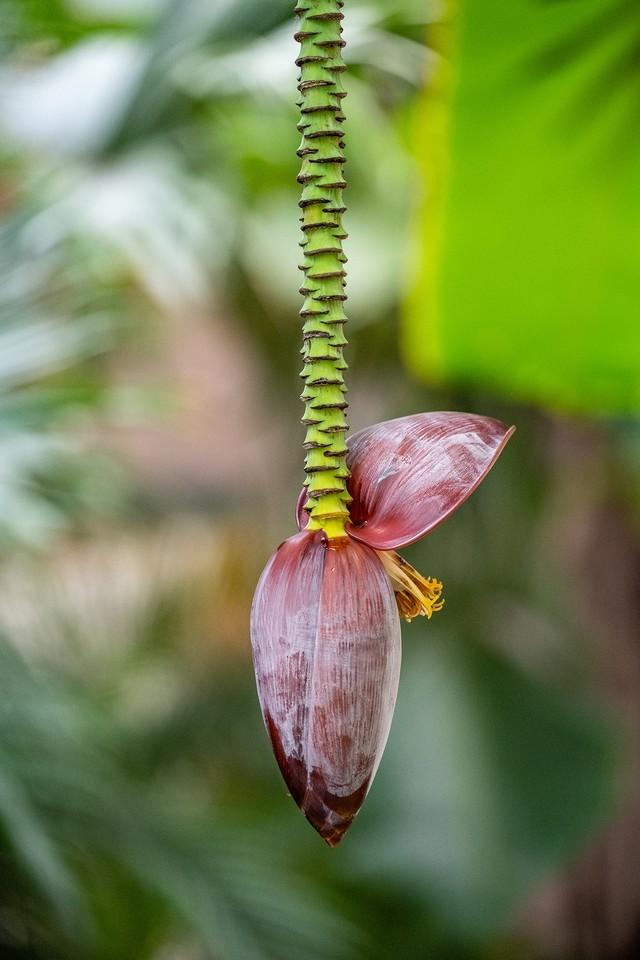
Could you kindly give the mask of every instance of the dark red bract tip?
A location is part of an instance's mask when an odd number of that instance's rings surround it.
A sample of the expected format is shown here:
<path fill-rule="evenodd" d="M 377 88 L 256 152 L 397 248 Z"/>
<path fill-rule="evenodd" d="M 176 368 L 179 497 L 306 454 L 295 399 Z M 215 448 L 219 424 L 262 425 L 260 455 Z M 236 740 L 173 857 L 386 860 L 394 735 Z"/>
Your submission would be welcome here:
<path fill-rule="evenodd" d="M 338 845 L 351 825 L 366 796 L 369 779 L 359 789 L 344 797 L 336 796 L 329 791 L 321 772 L 316 768 L 309 777 L 304 763 L 298 756 L 286 756 L 278 728 L 268 710 L 265 714 L 265 722 L 279 768 L 292 797 L 306 818 L 328 845 L 334 848 Z"/>
<path fill-rule="evenodd" d="M 342 796 L 335 795 L 328 790 L 321 772 L 314 769 L 309 780 L 309 785 L 301 806 L 304 815 L 328 845 L 335 848 L 340 843 L 363 803 L 367 793 L 369 782 L 369 778 L 356 790 L 349 794 Z"/>

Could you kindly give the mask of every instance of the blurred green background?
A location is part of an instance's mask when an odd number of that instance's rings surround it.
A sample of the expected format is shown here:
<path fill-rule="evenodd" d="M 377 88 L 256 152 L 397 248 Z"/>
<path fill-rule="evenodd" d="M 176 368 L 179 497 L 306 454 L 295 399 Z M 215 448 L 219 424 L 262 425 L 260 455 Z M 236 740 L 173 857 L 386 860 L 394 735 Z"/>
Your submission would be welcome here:
<path fill-rule="evenodd" d="M 387 960 L 631 960 L 640 954 L 640 540 L 640 331 L 637 235 L 640 224 L 640 141 L 637 124 L 640 24 L 637 0 L 457 0 L 347 0 L 350 397 L 352 427 L 426 409 L 466 409 L 516 423 L 519 430 L 492 476 L 459 514 L 408 554 L 414 564 L 446 582 L 446 612 L 407 628 L 399 706 L 384 762 L 356 825 L 337 852 L 324 847 L 287 797 L 261 725 L 249 655 L 248 613 L 255 581 L 274 545 L 293 531 L 293 507 L 301 479 L 296 123 L 292 2 L 274 0 L 0 0 L 0 957 L 24 960 Z"/>

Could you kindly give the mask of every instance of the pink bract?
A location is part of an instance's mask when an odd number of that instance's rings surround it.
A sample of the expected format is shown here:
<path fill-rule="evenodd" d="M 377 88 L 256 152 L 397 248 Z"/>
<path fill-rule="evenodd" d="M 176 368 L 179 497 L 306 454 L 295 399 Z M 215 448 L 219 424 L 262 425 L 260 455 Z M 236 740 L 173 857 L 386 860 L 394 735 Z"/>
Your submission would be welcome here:
<path fill-rule="evenodd" d="M 375 551 L 353 540 L 335 549 L 327 546 L 320 532 L 302 532 L 285 541 L 271 558 L 260 579 L 253 603 L 251 629 L 255 670 L 262 713 L 280 770 L 296 803 L 321 836 L 332 846 L 337 845 L 363 802 L 384 750 L 396 701 L 401 658 L 400 627 L 393 588 Z"/>
<path fill-rule="evenodd" d="M 443 521 L 467 500 L 494 464 L 514 430 L 492 418 L 456 412 L 429 412 L 394 419 L 366 428 L 352 436 L 347 442 L 349 451 L 347 462 L 351 475 L 348 488 L 354 500 L 350 507 L 352 522 L 346 527 L 350 536 L 379 550 L 397 549 L 420 540 Z M 305 491 L 301 492 L 297 506 L 297 520 L 300 530 L 306 526 Z"/>

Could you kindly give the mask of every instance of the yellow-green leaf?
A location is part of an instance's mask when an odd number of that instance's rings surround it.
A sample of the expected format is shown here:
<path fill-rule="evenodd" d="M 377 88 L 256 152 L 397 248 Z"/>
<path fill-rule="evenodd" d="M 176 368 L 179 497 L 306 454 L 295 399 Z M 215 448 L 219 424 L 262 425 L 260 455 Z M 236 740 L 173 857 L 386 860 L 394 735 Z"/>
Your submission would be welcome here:
<path fill-rule="evenodd" d="M 637 6 L 628 0 L 583 0 L 579 3 L 543 0 L 483 1 L 462 0 L 446 32 L 445 64 L 426 94 L 419 130 L 427 188 L 418 228 L 417 271 L 405 322 L 404 353 L 411 368 L 425 380 L 493 388 L 509 397 L 559 409 L 621 414 L 640 409 L 640 139 L 637 135 Z"/>

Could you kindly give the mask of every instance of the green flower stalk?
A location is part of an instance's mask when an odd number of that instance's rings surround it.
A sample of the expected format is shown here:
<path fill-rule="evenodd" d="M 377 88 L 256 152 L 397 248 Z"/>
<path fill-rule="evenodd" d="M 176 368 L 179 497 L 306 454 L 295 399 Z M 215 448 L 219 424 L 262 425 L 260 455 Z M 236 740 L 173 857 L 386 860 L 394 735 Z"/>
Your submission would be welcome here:
<path fill-rule="evenodd" d="M 351 498 L 347 488 L 346 439 L 347 428 L 344 371 L 348 368 L 343 356 L 346 293 L 344 241 L 347 236 L 343 226 L 345 180 L 342 100 L 346 95 L 342 83 L 342 75 L 346 68 L 342 55 L 342 0 L 305 0 L 295 10 L 301 21 L 296 38 L 300 43 L 300 54 L 296 62 L 300 69 L 299 83 L 301 120 L 298 126 L 303 138 L 297 155 L 303 160 L 298 180 L 302 186 L 301 214 L 304 283 L 300 291 L 305 299 L 300 313 L 304 320 L 303 335 L 304 423 L 307 427 L 305 436 L 306 508 L 309 515 L 308 529 L 323 531 L 329 541 L 344 540 Z"/>

